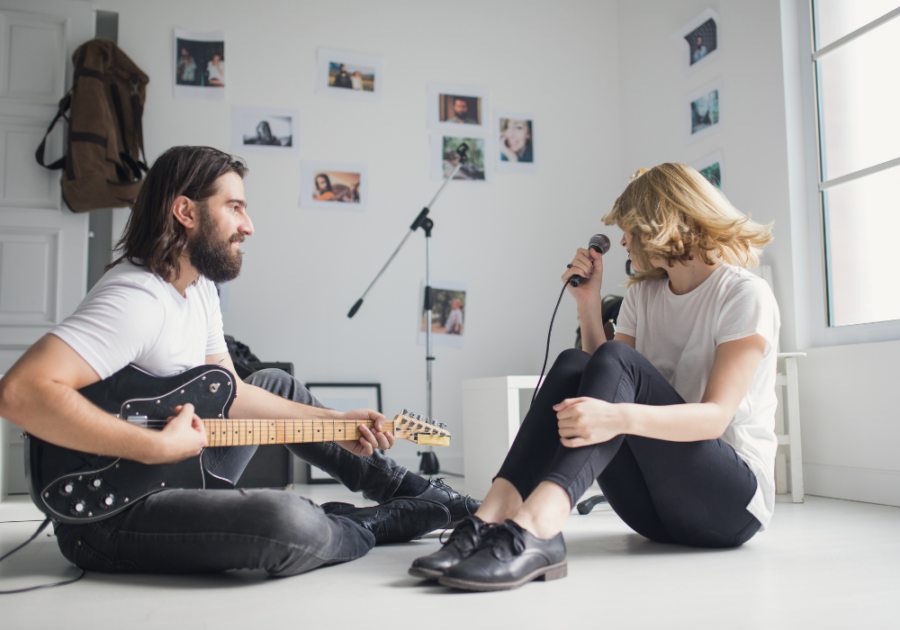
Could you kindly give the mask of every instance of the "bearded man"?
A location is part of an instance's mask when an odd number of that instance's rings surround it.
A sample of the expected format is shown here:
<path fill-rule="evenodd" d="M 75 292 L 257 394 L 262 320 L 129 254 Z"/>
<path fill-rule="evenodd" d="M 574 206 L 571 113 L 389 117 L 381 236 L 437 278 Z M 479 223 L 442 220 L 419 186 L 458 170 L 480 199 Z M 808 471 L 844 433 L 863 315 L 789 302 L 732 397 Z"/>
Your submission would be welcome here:
<path fill-rule="evenodd" d="M 188 403 L 159 432 L 115 418 L 90 402 L 76 391 L 132 365 L 161 378 L 204 364 L 220 365 L 235 373 L 224 339 L 219 301 L 214 283 L 236 279 L 242 266 L 241 243 L 254 232 L 244 195 L 243 180 L 247 167 L 234 157 L 209 147 L 174 147 L 160 156 L 146 177 L 118 250 L 121 254 L 73 313 L 30 348 L 0 382 L 0 414 L 39 439 L 70 449 L 151 464 L 175 463 L 202 453 L 207 473 L 235 484 L 257 447 L 207 448 L 205 428 Z M 262 370 L 243 382 L 235 376 L 237 394 L 229 415 L 240 418 L 318 418 L 359 420 L 360 440 L 288 445 L 294 453 L 380 505 L 363 509 L 343 504 L 317 505 L 292 493 L 274 490 L 211 490 L 169 489 L 153 494 L 101 522 L 77 525 L 54 523 L 61 553 L 81 568 L 107 572 L 180 573 L 262 568 L 276 576 L 288 576 L 363 556 L 376 544 L 410 540 L 476 511 L 479 503 L 454 491 L 440 481 L 429 482 L 376 451 L 392 447 L 394 436 L 382 430 L 385 417 L 369 408 L 341 413 L 323 408 L 298 381 L 278 370 Z"/>

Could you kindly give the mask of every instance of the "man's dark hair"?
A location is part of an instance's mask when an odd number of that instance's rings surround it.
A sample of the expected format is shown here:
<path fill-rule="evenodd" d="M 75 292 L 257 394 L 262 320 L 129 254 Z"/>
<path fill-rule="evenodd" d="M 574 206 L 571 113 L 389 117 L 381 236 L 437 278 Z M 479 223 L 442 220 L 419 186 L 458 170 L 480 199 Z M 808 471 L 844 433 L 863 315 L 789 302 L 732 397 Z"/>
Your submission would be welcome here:
<path fill-rule="evenodd" d="M 179 146 L 168 149 L 158 158 L 149 171 L 139 191 L 124 233 L 114 250 L 122 254 L 106 268 L 111 268 L 123 260 L 145 267 L 169 282 L 177 280 L 180 273 L 179 260 L 187 248 L 188 238 L 184 226 L 175 219 L 171 210 L 175 199 L 183 195 L 195 202 L 205 211 L 204 202 L 216 193 L 216 180 L 224 174 L 232 172 L 243 178 L 248 170 L 247 166 L 236 157 L 210 147 Z"/>

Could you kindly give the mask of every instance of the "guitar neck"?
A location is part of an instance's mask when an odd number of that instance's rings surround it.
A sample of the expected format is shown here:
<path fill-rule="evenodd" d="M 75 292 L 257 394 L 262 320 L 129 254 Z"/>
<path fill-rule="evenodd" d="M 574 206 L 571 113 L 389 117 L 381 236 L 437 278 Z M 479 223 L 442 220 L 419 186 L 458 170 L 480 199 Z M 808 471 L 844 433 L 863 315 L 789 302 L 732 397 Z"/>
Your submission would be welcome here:
<path fill-rule="evenodd" d="M 319 419 L 297 419 L 293 420 L 271 419 L 203 419 L 209 447 L 322 442 L 349 440 L 358 440 L 361 436 L 359 425 L 373 426 L 374 421 Z M 389 420 L 384 422 L 383 431 L 394 431 L 394 422 Z"/>

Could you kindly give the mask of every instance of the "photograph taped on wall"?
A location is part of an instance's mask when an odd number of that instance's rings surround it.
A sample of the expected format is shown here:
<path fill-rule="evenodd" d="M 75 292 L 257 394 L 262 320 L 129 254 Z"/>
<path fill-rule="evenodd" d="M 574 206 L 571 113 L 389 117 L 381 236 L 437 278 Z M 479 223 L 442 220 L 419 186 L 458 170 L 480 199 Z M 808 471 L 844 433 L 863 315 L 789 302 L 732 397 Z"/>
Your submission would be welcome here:
<path fill-rule="evenodd" d="M 359 409 L 372 409 L 382 414 L 382 401 L 380 384 L 376 383 L 305 383 L 306 388 L 324 407 L 338 411 L 343 412 Z M 317 467 L 307 464 L 307 483 L 338 483 L 335 479 Z"/>
<path fill-rule="evenodd" d="M 530 114 L 504 111 L 497 111 L 495 115 L 498 133 L 498 147 L 496 153 L 496 167 L 498 172 L 537 173 L 537 164 L 534 146 L 534 115 Z"/>
<path fill-rule="evenodd" d="M 301 207 L 336 210 L 365 210 L 368 202 L 368 168 L 367 164 L 309 161 L 302 161 L 301 166 Z"/>
<path fill-rule="evenodd" d="M 299 155 L 299 110 L 287 109 L 254 107 L 232 106 L 232 152 L 239 155 L 253 153 L 259 153 L 285 155 Z"/>
<path fill-rule="evenodd" d="M 690 166 L 696 170 L 715 186 L 721 190 L 722 186 L 724 167 L 724 160 L 722 151 L 720 150 L 690 164 Z"/>
<path fill-rule="evenodd" d="M 192 98 L 225 100 L 225 53 L 224 49 L 225 39 L 224 32 L 220 31 L 204 33 L 175 29 L 175 49 L 174 94 L 175 98 Z"/>
<path fill-rule="evenodd" d="M 451 136 L 437 133 L 432 135 L 431 142 L 431 173 L 432 179 L 439 180 L 448 177 L 453 171 L 460 160 L 458 149 L 461 144 L 467 144 L 466 161 L 453 178 L 456 180 L 487 181 L 491 179 L 492 173 L 492 162 L 488 157 L 489 143 L 487 138 L 462 137 Z"/>
<path fill-rule="evenodd" d="M 690 143 L 715 133 L 721 129 L 722 123 L 721 111 L 722 107 L 722 80 L 718 79 L 687 95 L 685 99 L 684 112 L 686 124 L 686 132 L 687 142 Z"/>
<path fill-rule="evenodd" d="M 711 9 L 707 9 L 671 36 L 683 50 L 684 67 L 687 75 L 715 60 L 721 53 L 720 26 L 721 22 L 717 13 Z"/>
<path fill-rule="evenodd" d="M 433 300 L 432 315 L 432 321 L 433 345 L 462 348 L 465 331 L 466 285 L 463 283 L 432 280 L 432 296 Z M 418 345 L 426 345 L 426 314 L 424 308 L 424 282 L 422 282 L 419 302 L 421 306 L 419 322 Z"/>
<path fill-rule="evenodd" d="M 365 101 L 376 102 L 381 100 L 383 80 L 383 61 L 381 57 L 327 49 L 319 49 L 317 59 L 317 77 L 316 94 Z"/>
<path fill-rule="evenodd" d="M 461 134 L 482 136 L 488 134 L 489 89 L 441 84 L 429 84 L 427 98 L 427 125 L 433 129 L 439 130 L 447 134 Z M 460 130 L 464 125 L 465 131 Z"/>

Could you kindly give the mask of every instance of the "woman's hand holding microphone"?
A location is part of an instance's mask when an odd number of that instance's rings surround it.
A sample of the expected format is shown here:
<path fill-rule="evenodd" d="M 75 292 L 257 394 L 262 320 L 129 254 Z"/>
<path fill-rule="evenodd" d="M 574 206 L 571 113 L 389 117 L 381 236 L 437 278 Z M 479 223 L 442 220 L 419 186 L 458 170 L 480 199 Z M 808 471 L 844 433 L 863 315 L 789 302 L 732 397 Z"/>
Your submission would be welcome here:
<path fill-rule="evenodd" d="M 569 292 L 575 299 L 580 310 L 586 306 L 599 308 L 602 298 L 601 293 L 603 269 L 602 256 L 609 250 L 610 242 L 606 235 L 598 234 L 591 237 L 588 249 L 579 248 L 572 262 L 562 276 L 562 280 L 567 283 Z"/>

